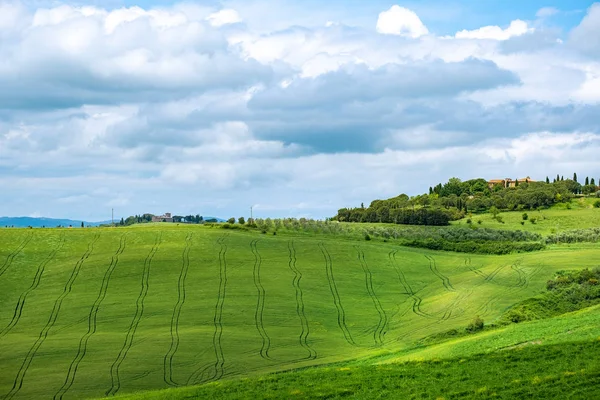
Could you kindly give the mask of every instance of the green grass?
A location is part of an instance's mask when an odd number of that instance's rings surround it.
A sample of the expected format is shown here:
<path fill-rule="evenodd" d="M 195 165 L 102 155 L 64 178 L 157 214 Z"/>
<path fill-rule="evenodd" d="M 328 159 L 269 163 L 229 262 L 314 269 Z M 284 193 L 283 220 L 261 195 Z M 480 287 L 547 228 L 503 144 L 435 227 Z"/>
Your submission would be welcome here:
<path fill-rule="evenodd" d="M 475 226 L 499 229 L 518 230 L 522 230 L 546 235 L 567 230 L 590 228 L 600 226 L 600 209 L 596 208 L 592 205 L 596 198 L 578 198 L 569 203 L 571 208 L 568 209 L 566 204 L 558 204 L 548 209 L 536 211 L 525 210 L 521 211 L 501 212 L 500 215 L 505 223 L 500 223 L 494 219 L 492 215 L 488 213 L 480 214 L 474 214 L 461 220 L 452 222 L 453 225 L 465 226 L 468 218 L 470 218 Z M 522 226 L 521 222 L 523 213 L 527 213 L 529 218 L 536 217 L 536 223 L 532 224 L 528 219 Z M 482 221 L 482 225 L 477 223 L 478 219 Z"/>
<path fill-rule="evenodd" d="M 352 360 L 364 360 L 410 350 L 421 337 L 464 326 L 477 314 L 490 323 L 512 304 L 537 294 L 556 270 L 595 267 L 600 251 L 596 245 L 582 244 L 551 248 L 547 251 L 503 256 L 470 255 L 404 248 L 379 241 L 366 242 L 326 236 L 263 235 L 259 233 L 170 224 L 155 224 L 126 228 L 0 230 L 0 394 L 10 398 L 80 398 L 127 393 L 241 377 L 253 377 L 272 372 Z"/>

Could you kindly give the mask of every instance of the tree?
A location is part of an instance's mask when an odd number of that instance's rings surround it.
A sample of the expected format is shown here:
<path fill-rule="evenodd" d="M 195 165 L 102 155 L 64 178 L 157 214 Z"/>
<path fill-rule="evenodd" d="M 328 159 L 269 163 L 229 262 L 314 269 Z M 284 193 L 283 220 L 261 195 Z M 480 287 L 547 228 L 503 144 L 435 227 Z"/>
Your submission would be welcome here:
<path fill-rule="evenodd" d="M 240 217 L 238 218 L 238 222 L 240 225 L 244 225 L 245 223 L 245 219 L 244 217 Z"/>
<path fill-rule="evenodd" d="M 82 220 L 81 224 L 81 228 L 84 228 L 84 223 Z"/>
<path fill-rule="evenodd" d="M 585 185 L 589 185 L 589 177 L 586 177 L 585 181 Z"/>
<path fill-rule="evenodd" d="M 575 172 L 573 175 L 573 181 L 577 182 L 577 175 Z"/>
<path fill-rule="evenodd" d="M 557 173 L 556 182 L 560 181 L 560 178 L 558 174 Z"/>
<path fill-rule="evenodd" d="M 122 217 L 119 223 L 119 225 L 123 226 L 124 224 L 124 220 Z"/>
<path fill-rule="evenodd" d="M 491 206 L 489 210 L 489 211 L 493 216 L 495 219 L 499 213 L 499 211 L 497 207 L 495 206 Z"/>
<path fill-rule="evenodd" d="M 593 178 L 591 178 L 590 184 L 593 185 L 595 185 L 595 179 Z"/>
<path fill-rule="evenodd" d="M 227 222 L 230 224 L 235 224 L 235 219 L 236 218 L 232 217 L 230 218 L 229 218 Z"/>
<path fill-rule="evenodd" d="M 515 181 L 515 187 L 519 185 L 519 182 L 518 177 Z"/>
<path fill-rule="evenodd" d="M 548 176 L 546 178 L 546 183 L 549 184 L 550 182 Z"/>

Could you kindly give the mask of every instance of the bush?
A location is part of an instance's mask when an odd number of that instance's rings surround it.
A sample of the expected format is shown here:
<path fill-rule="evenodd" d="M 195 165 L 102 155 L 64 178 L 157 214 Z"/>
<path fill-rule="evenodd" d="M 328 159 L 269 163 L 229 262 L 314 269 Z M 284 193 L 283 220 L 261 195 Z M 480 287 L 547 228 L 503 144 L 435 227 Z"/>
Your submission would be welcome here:
<path fill-rule="evenodd" d="M 477 223 L 480 225 L 484 222 L 480 219 L 476 221 L 478 222 Z"/>
<path fill-rule="evenodd" d="M 522 219 L 525 220 L 529 219 L 528 218 L 528 214 L 527 213 L 523 213 L 522 215 Z"/>
<path fill-rule="evenodd" d="M 525 224 L 525 221 L 522 221 L 520 222 L 522 226 L 523 225 Z"/>
<path fill-rule="evenodd" d="M 484 326 L 484 321 L 478 316 L 470 322 L 466 327 L 466 331 L 472 333 L 477 332 L 483 330 Z"/>
<path fill-rule="evenodd" d="M 366 241 L 370 241 L 371 239 L 371 237 L 367 232 L 364 237 Z"/>
<path fill-rule="evenodd" d="M 530 219 L 530 221 L 533 225 L 534 224 L 537 222 L 537 218 L 533 217 Z"/>
<path fill-rule="evenodd" d="M 472 224 L 472 222 L 471 218 L 468 218 L 466 221 L 467 224 Z"/>
<path fill-rule="evenodd" d="M 594 207 L 596 208 L 600 208 L 600 200 L 596 200 L 593 204 Z"/>

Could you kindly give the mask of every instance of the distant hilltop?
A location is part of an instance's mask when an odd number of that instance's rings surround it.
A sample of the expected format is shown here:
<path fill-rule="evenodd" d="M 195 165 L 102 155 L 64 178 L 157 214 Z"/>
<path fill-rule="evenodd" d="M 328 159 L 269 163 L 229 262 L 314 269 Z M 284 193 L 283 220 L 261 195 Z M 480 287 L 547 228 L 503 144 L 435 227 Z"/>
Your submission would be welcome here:
<path fill-rule="evenodd" d="M 81 220 L 59 219 L 40 217 L 0 217 L 0 227 L 28 227 L 30 226 L 35 228 L 48 227 L 55 227 L 59 226 L 68 227 L 81 227 L 82 223 L 85 227 L 91 226 L 95 227 L 104 224 L 112 222 L 110 221 L 90 222 Z"/>

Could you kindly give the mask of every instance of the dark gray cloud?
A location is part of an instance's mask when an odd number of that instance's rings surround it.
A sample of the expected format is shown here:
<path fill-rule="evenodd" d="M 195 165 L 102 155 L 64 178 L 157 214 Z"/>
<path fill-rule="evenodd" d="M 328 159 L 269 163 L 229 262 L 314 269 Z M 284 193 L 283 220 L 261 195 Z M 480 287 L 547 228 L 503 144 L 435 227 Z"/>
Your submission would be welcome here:
<path fill-rule="evenodd" d="M 337 103 L 367 102 L 385 98 L 414 99 L 433 97 L 447 97 L 470 91 L 488 89 L 504 85 L 512 85 L 520 83 L 518 77 L 510 71 L 501 70 L 492 61 L 469 59 L 462 62 L 448 63 L 439 60 L 428 62 L 417 62 L 407 65 L 389 64 L 373 70 L 363 65 L 348 66 L 337 71 L 326 73 L 315 78 L 296 79 L 287 87 L 272 87 L 255 95 L 248 105 L 252 109 L 267 109 L 298 110 L 314 108 L 326 109 Z"/>

